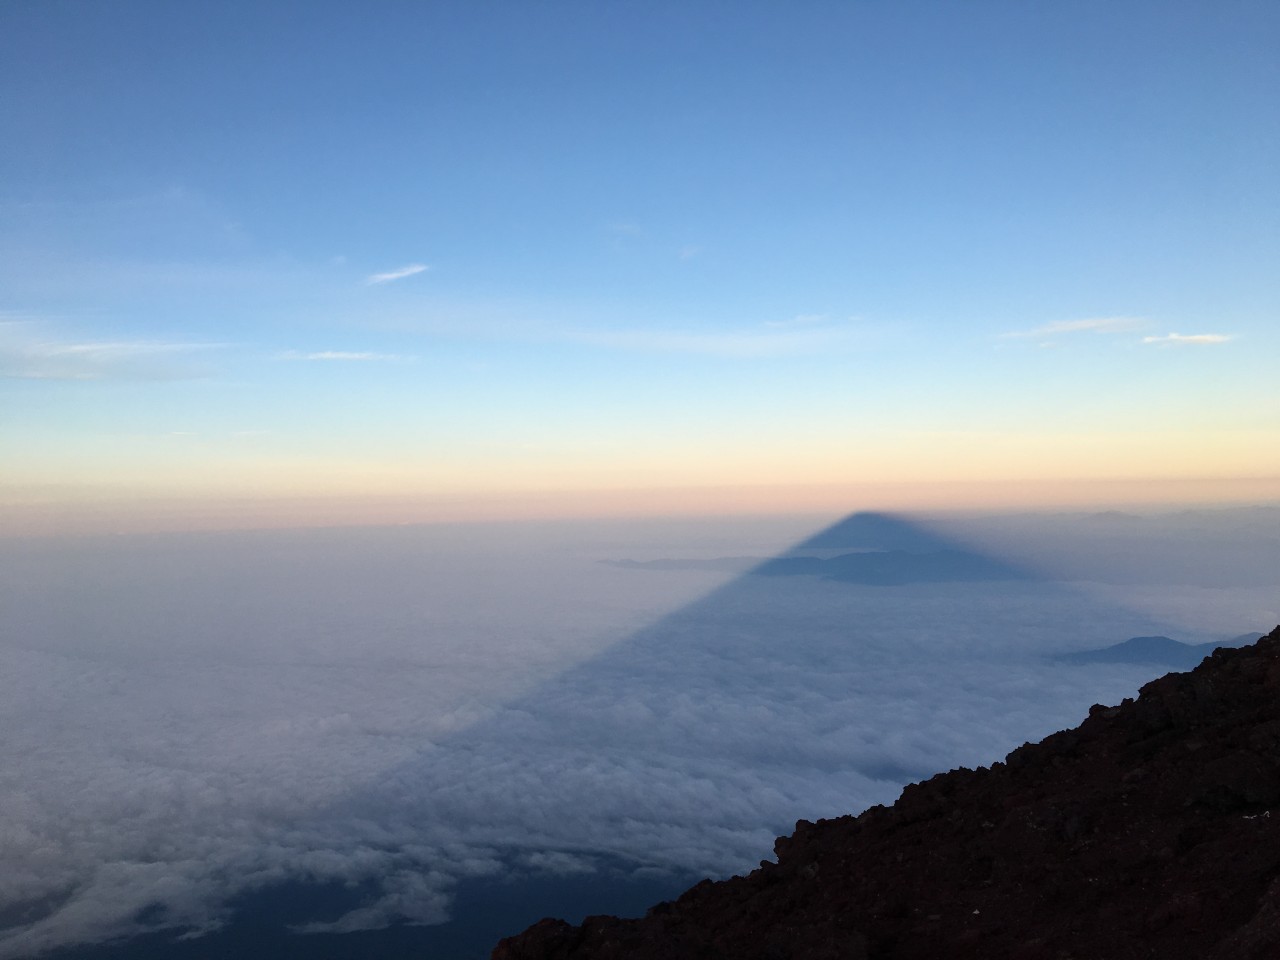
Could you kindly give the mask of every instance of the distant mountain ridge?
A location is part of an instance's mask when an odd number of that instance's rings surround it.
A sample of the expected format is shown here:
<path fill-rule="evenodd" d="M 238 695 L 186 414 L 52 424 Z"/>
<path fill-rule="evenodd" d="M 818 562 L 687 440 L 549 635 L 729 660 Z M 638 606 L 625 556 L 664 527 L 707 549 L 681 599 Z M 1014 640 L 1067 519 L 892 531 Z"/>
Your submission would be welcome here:
<path fill-rule="evenodd" d="M 706 880 L 635 921 L 591 916 L 579 927 L 549 918 L 495 947 L 492 960 L 944 960 L 1272 960 L 1280 955 L 1280 826 L 1280 812 L 1280 633 L 1280 626 L 1250 647 L 1218 649 L 1191 673 L 1173 673 L 1145 685 L 1138 698 L 1113 707 L 1095 705 L 1081 726 L 1023 746 L 989 768 L 955 770 L 906 787 L 896 804 L 814 824 L 805 821 L 774 845 L 777 858 L 747 875 L 716 883 Z"/>
<path fill-rule="evenodd" d="M 1215 650 L 1222 647 L 1235 647 L 1255 642 L 1261 638 L 1262 634 L 1246 634 L 1226 641 L 1197 644 L 1186 644 L 1164 636 L 1150 636 L 1134 637 L 1115 645 L 1104 648 L 1057 655 L 1054 659 L 1067 663 L 1079 664 L 1098 663 L 1146 663 L 1166 666 L 1172 669 L 1191 670 Z"/>

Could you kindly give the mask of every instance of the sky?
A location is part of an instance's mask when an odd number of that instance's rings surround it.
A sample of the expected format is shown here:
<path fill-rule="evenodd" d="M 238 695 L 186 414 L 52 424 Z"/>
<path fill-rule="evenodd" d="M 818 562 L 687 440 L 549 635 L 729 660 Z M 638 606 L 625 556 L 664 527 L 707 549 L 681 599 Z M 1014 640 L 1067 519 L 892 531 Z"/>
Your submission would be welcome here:
<path fill-rule="evenodd" d="M 308 895 L 302 928 L 364 960 L 384 956 L 354 934 L 406 923 L 446 926 L 467 883 L 663 880 L 750 870 L 794 822 L 891 801 L 904 782 L 958 764 L 982 764 L 1127 695 L 1162 667 L 1057 660 L 1144 634 L 1203 644 L 1274 627 L 1280 490 L 1280 270 L 1280 7 L 1268 2 L 511 2 L 0 2 L 0 747 L 0 959 L 162 935 L 165 960 L 238 954 L 216 938 L 238 922 L 233 906 L 291 885 L 338 885 L 351 901 L 330 910 Z M 929 549 L 971 549 L 1025 575 L 1011 581 L 879 585 L 744 573 L 855 509 L 907 509 Z"/>
<path fill-rule="evenodd" d="M 845 509 L 852 489 L 890 505 L 1273 499 L 1280 493 L 1280 397 L 1271 387 L 1280 337 L 1280 118 L 1280 12 L 1273 3 L 542 3 L 115 3 L 9 0 L 0 9 L 0 525 L 21 533 L 437 518 Z"/>

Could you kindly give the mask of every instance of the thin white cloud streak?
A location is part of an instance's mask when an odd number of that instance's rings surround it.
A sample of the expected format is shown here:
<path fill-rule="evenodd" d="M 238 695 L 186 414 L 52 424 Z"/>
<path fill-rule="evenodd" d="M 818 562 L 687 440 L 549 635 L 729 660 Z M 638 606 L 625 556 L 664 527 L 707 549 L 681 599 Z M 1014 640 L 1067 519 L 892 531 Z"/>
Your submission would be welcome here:
<path fill-rule="evenodd" d="M 378 285 L 402 279 L 422 273 L 429 269 L 429 265 L 419 264 L 411 264 L 394 270 L 370 275 L 365 281 L 366 285 Z"/>
<path fill-rule="evenodd" d="M 400 324 L 389 329 L 465 340 L 478 339 L 493 342 L 521 342 L 535 344 L 573 344 L 634 353 L 684 354 L 734 359 L 760 359 L 818 354 L 864 347 L 882 338 L 885 330 L 862 323 L 831 322 L 823 315 L 802 315 L 778 321 L 765 321 L 755 326 L 701 331 L 668 327 L 591 327 L 584 324 L 534 320 L 511 317 L 504 321 L 484 316 L 468 317 L 465 322 L 454 317 Z"/>
<path fill-rule="evenodd" d="M 125 358 L 170 354 L 214 348 L 221 345 L 213 344 L 149 341 L 103 341 L 79 343 L 40 343 L 32 346 L 31 353 L 47 357 L 82 357 L 97 362 L 107 362 Z"/>
<path fill-rule="evenodd" d="M 859 331 L 851 327 L 834 325 L 824 327 L 771 329 L 766 331 L 735 331 L 696 333 L 672 330 L 580 330 L 564 332 L 559 339 L 616 350 L 639 352 L 691 354 L 736 359 L 755 359 L 814 354 L 834 349 L 851 347 L 859 341 Z"/>
<path fill-rule="evenodd" d="M 1167 345 L 1211 345 L 1225 343 L 1232 339 L 1231 335 L 1217 334 L 1202 334 L 1184 335 L 1174 332 L 1166 335 L 1156 336 L 1147 336 L 1141 341 L 1146 344 Z"/>
<path fill-rule="evenodd" d="M 1030 338 L 1079 333 L 1116 333 L 1131 332 L 1149 326 L 1149 322 L 1141 318 L 1127 317 L 1104 317 L 1073 320 L 1054 321 L 1029 330 L 1008 332 L 1000 335 L 1004 338 Z"/>
<path fill-rule="evenodd" d="M 181 379 L 205 375 L 205 371 L 193 367 L 190 362 L 191 355 L 223 348 L 226 344 L 143 340 L 129 341 L 62 341 L 31 335 L 39 326 L 35 323 L 12 322 L 0 327 L 0 377 L 19 379 L 37 379 L 83 381 L 120 379 L 125 380 L 158 380 Z"/>
<path fill-rule="evenodd" d="M 327 362 L 402 362 L 416 359 L 410 355 L 393 354 L 363 351 L 339 351 L 327 350 L 311 352 L 289 351 L 281 355 L 281 359 Z"/>

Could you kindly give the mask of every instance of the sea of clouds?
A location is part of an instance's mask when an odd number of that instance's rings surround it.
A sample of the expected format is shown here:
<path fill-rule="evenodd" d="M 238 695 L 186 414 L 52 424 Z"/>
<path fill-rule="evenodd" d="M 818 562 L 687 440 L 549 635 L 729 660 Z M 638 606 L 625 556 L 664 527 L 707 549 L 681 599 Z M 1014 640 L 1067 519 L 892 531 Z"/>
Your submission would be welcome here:
<path fill-rule="evenodd" d="M 445 922 L 457 885 L 480 877 L 563 876 L 625 865 L 634 873 L 723 876 L 753 868 L 796 819 L 838 815 L 894 800 L 903 783 L 959 765 L 989 764 L 1023 742 L 1078 722 L 1091 704 L 1128 697 L 1162 669 L 1136 664 L 1065 665 L 1051 656 L 1157 633 L 1195 644 L 1269 629 L 1279 620 L 1280 511 L 1259 509 L 1149 516 L 933 517 L 913 529 L 1020 566 L 1024 580 L 883 586 L 735 573 L 732 565 L 629 567 L 600 561 L 776 557 L 822 526 L 815 518 L 622 523 L 442 525 L 395 528 L 8 540 L 0 557 L 0 726 L 5 762 L 0 767 L 0 958 L 160 929 L 194 937 L 228 922 L 234 899 L 290 881 L 362 883 L 374 892 L 343 913 L 302 922 L 300 934 Z"/>

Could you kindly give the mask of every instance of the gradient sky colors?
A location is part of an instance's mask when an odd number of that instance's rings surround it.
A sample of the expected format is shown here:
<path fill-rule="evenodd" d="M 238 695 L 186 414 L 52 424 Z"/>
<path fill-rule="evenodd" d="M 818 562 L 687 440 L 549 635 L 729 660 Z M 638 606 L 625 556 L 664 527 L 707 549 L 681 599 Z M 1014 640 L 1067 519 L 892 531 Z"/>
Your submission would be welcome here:
<path fill-rule="evenodd" d="M 827 509 L 853 490 L 912 491 L 1020 489 L 1022 500 L 1133 499 L 1195 487 L 1197 499 L 1267 498 L 1280 492 L 1280 396 L 1274 388 L 1280 300 L 1280 10 L 1274 3 L 432 3 L 17 3 L 0 10 L 0 434 L 3 522 L 141 500 L 187 505 L 239 502 L 383 502 L 385 519 L 421 515 L 393 504 L 493 502 L 495 514 L 634 512 L 645 504 Z"/>

